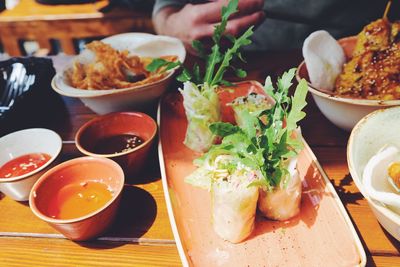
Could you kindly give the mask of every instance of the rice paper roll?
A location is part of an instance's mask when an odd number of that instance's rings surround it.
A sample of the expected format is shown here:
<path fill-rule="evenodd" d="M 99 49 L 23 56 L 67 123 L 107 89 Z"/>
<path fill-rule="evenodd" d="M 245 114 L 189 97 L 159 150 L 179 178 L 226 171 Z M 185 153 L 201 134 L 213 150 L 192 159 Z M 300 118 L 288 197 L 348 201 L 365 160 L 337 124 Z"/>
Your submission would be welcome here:
<path fill-rule="evenodd" d="M 212 219 L 214 231 L 223 239 L 233 243 L 237 243 L 246 239 L 252 232 L 254 228 L 257 203 L 259 195 L 258 188 L 254 186 L 247 187 L 248 184 L 238 184 L 234 182 L 221 179 L 213 183 L 211 191 L 212 203 Z"/>
<path fill-rule="evenodd" d="M 209 190 L 211 195 L 211 215 L 213 228 L 217 235 L 223 239 L 233 243 L 237 243 L 247 238 L 251 233 L 254 227 L 257 204 L 259 194 L 258 187 L 250 185 L 262 178 L 261 173 L 250 168 L 241 163 L 239 158 L 226 154 L 221 154 L 224 150 L 213 148 L 203 157 L 201 166 L 184 180 L 184 181 L 198 187 Z"/>
<path fill-rule="evenodd" d="M 281 221 L 287 220 L 295 216 L 299 213 L 300 209 L 302 190 L 302 185 L 300 176 L 297 169 L 297 157 L 294 157 L 284 163 L 287 167 L 289 173 L 283 177 L 280 183 L 271 190 L 269 190 L 265 187 L 261 187 L 259 190 L 258 209 L 261 211 L 262 215 L 270 219 Z"/>
<path fill-rule="evenodd" d="M 218 95 L 213 88 L 205 84 L 201 89 L 193 83 L 189 82 L 184 82 L 184 88 L 179 90 L 183 97 L 183 103 L 188 123 L 184 144 L 191 149 L 198 152 L 205 152 L 209 150 L 216 138 L 209 129 L 209 125 L 214 122 L 220 121 L 220 111 Z"/>
<path fill-rule="evenodd" d="M 239 127 L 245 126 L 246 114 L 257 117 L 261 112 L 267 109 L 271 109 L 275 102 L 272 98 L 266 95 L 258 94 L 254 93 L 250 93 L 249 95 L 242 97 L 237 98 L 230 104 L 234 110 L 234 114 L 236 123 Z"/>

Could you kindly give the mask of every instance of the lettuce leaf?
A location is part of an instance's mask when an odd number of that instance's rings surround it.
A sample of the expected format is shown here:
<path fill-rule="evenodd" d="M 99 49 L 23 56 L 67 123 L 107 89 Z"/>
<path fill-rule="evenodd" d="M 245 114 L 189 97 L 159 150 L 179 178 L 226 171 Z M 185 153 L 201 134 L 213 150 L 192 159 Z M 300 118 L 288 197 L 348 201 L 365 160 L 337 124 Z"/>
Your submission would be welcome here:
<path fill-rule="evenodd" d="M 302 148 L 301 135 L 298 130 L 298 123 L 306 114 L 302 111 L 306 105 L 307 85 L 305 81 L 301 81 L 297 87 L 292 97 L 289 96 L 289 90 L 292 85 L 295 70 L 293 69 L 284 73 L 282 77 L 277 80 L 276 87 L 272 84 L 270 77 L 266 79 L 266 83 L 264 88 L 276 101 L 275 105 L 264 110 L 255 112 L 250 112 L 244 104 L 243 108 L 239 108 L 241 120 L 240 127 L 228 123 L 218 122 L 210 124 L 210 131 L 215 135 L 222 137 L 222 142 L 217 145 L 213 145 L 208 153 L 203 156 L 201 161 L 196 162 L 202 167 L 207 166 L 206 169 L 213 170 L 213 161 L 219 155 L 230 155 L 231 160 L 233 165 L 241 164 L 257 172 L 261 173 L 264 178 L 262 181 L 255 181 L 250 184 L 253 186 L 263 186 L 270 190 L 281 183 L 287 182 L 287 178 L 283 180 L 289 173 L 287 169 L 287 160 L 296 156 Z"/>
<path fill-rule="evenodd" d="M 184 82 L 184 88 L 179 90 L 183 96 L 183 103 L 188 123 L 184 144 L 192 150 L 200 152 L 204 152 L 208 150 L 214 142 L 215 136 L 209 128 L 209 125 L 214 122 L 220 121 L 220 113 L 218 96 L 214 89 L 206 85 L 202 87 L 202 90 L 199 90 L 198 86 L 190 82 Z"/>

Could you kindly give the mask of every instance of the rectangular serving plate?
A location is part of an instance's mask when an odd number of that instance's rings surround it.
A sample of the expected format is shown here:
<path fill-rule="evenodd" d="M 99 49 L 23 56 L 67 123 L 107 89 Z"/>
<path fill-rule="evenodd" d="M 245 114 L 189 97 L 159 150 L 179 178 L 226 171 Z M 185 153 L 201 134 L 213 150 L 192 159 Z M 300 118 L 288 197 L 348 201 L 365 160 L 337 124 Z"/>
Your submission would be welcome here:
<path fill-rule="evenodd" d="M 299 161 L 298 165 L 303 187 L 301 210 L 300 214 L 286 222 L 270 221 L 257 214 L 255 228 L 250 237 L 237 245 L 223 240 L 214 233 L 212 226 L 210 192 L 194 187 L 184 182 L 184 178 L 194 170 L 193 160 L 201 155 L 183 146 L 187 123 L 181 96 L 178 92 L 172 92 L 167 94 L 161 99 L 158 110 L 158 122 L 160 129 L 158 150 L 162 180 L 169 218 L 176 243 L 183 266 L 325 266 L 366 266 L 366 255 L 364 249 L 348 215 L 334 188 L 308 145 L 303 139 L 304 149 L 299 156 Z"/>

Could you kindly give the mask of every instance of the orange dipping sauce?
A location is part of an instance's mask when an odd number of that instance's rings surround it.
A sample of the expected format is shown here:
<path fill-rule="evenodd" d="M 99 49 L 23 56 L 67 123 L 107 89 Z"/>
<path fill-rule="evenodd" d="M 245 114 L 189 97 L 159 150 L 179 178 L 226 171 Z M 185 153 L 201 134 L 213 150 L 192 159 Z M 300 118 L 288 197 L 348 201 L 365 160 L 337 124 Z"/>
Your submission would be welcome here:
<path fill-rule="evenodd" d="M 57 192 L 54 195 L 50 200 L 48 204 L 47 216 L 57 219 L 73 219 L 87 215 L 103 207 L 112 197 L 112 193 L 108 188 L 106 184 L 95 181 L 90 181 L 83 183 L 70 184 L 62 188 Z"/>
<path fill-rule="evenodd" d="M 49 161 L 51 157 L 50 155 L 43 153 L 32 153 L 30 154 L 23 155 L 12 160 L 6 163 L 0 167 L 0 178 L 10 178 L 20 176 L 26 174 L 35 170 L 39 168 Z"/>

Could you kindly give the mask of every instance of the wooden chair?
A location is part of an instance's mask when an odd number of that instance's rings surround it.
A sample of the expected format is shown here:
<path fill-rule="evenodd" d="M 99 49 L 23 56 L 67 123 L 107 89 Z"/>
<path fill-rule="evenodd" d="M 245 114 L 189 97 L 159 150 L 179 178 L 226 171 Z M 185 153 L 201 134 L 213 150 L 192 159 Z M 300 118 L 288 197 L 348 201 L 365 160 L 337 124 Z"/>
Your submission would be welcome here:
<path fill-rule="evenodd" d="M 55 39 L 59 41 L 62 51 L 67 54 L 74 54 L 77 52 L 74 44 L 74 40 L 79 39 L 113 35 L 119 33 L 136 31 L 143 32 L 153 32 L 150 12 L 146 13 L 138 11 L 126 10 L 119 8 L 114 8 L 109 12 L 103 13 L 98 10 L 108 5 L 108 0 L 100 0 L 93 3 L 70 5 L 43 5 L 38 3 L 33 0 L 21 0 L 19 4 L 12 10 L 5 10 L 0 13 L 0 38 L 4 48 L 5 52 L 12 56 L 19 56 L 24 55 L 20 45 L 22 40 L 32 40 L 37 41 L 41 49 L 45 49 L 45 51 L 52 51 L 50 39 Z"/>

